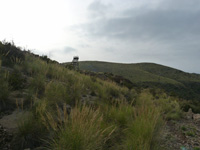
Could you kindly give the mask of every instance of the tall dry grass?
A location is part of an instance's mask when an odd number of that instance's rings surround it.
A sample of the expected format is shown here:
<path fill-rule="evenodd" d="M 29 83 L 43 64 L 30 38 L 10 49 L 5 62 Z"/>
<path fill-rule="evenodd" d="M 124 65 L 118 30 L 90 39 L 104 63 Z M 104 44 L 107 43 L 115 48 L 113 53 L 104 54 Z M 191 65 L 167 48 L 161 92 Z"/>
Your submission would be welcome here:
<path fill-rule="evenodd" d="M 102 150 L 106 141 L 110 138 L 115 129 L 110 126 L 106 126 L 108 127 L 103 126 L 103 118 L 102 113 L 101 113 L 99 108 L 95 109 L 89 106 L 84 105 L 80 106 L 81 105 L 76 105 L 72 110 L 70 116 L 67 113 L 67 111 L 65 107 L 64 107 L 63 111 L 57 107 L 57 113 L 56 117 L 49 112 L 45 112 L 45 114 L 42 114 L 42 119 L 44 124 L 49 130 L 53 130 L 54 131 L 56 136 L 50 141 L 48 149 L 57 150 L 65 150 L 63 149 L 72 150 Z"/>

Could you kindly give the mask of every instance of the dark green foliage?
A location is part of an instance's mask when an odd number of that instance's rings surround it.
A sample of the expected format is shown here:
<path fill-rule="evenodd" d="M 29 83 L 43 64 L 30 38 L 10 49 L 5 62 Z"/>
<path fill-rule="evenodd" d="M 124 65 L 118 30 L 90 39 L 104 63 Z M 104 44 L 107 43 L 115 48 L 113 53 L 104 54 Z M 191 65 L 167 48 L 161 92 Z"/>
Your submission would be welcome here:
<path fill-rule="evenodd" d="M 9 103 L 8 97 L 10 92 L 9 86 L 8 82 L 4 79 L 0 78 L 0 111 L 3 111 L 5 108 L 6 110 L 6 108 Z"/>
<path fill-rule="evenodd" d="M 48 63 L 51 61 L 46 55 L 41 56 L 40 58 Z"/>
<path fill-rule="evenodd" d="M 182 107 L 183 111 L 187 112 L 189 109 L 190 107 L 194 113 L 199 113 L 200 111 L 200 101 L 195 100 L 197 101 L 195 101 L 181 100 L 179 102 L 181 106 L 181 109 Z"/>
<path fill-rule="evenodd" d="M 69 63 L 65 65 L 66 68 L 70 70 L 73 70 L 74 68 L 72 64 L 70 63 Z"/>
<path fill-rule="evenodd" d="M 0 78 L 0 84 L 1 82 L 0 87 L 0 92 L 1 90 L 0 95 L 0 100 L 6 100 L 8 98 L 9 92 L 9 86 L 8 82 L 4 79 Z"/>
<path fill-rule="evenodd" d="M 109 95 L 110 95 L 115 98 L 118 98 L 120 94 L 119 94 L 118 90 L 113 88 L 108 88 L 110 89 L 107 89 L 109 93 Z"/>
<path fill-rule="evenodd" d="M 25 78 L 22 74 L 22 73 L 17 70 L 15 70 L 9 74 L 9 79 L 8 80 L 9 84 L 12 88 L 14 90 L 19 90 L 23 89 L 26 83 L 26 79 Z"/>
<path fill-rule="evenodd" d="M 153 90 L 154 89 L 161 89 L 163 90 L 171 96 L 173 96 L 184 99 L 191 100 L 191 104 L 195 105 L 195 101 L 200 101 L 200 75 L 198 74 L 194 74 L 186 73 L 182 71 L 168 67 L 156 64 L 150 63 L 128 64 L 111 63 L 103 62 L 97 62 L 95 61 L 91 62 L 88 61 L 84 62 L 80 62 L 80 69 L 82 70 L 93 71 L 98 73 L 101 72 L 107 72 L 108 76 L 106 77 L 112 78 L 112 80 L 118 83 L 119 83 L 124 80 L 121 79 L 125 78 L 129 80 L 122 82 L 125 87 L 132 88 L 140 89 L 147 88 L 151 88 L 152 90 L 151 89 L 152 94 L 155 94 Z M 115 78 L 112 77 L 115 77 L 108 74 L 112 72 L 115 76 L 116 74 Z M 196 112 L 200 112 L 200 109 L 194 108 Z M 120 78 L 121 75 L 124 78 Z M 200 107 L 199 103 L 197 107 Z"/>
<path fill-rule="evenodd" d="M 183 131 L 187 131 L 187 127 L 183 126 L 181 126 L 181 130 Z"/>
<path fill-rule="evenodd" d="M 41 140 L 47 135 L 47 131 L 46 130 L 40 121 L 31 114 L 27 114 L 29 115 L 23 117 L 21 121 L 19 123 L 18 127 L 18 131 L 16 134 L 12 143 L 12 149 L 15 150 L 20 150 L 28 148 L 32 148 L 30 149 L 37 147 L 41 145 L 43 141 Z"/>
<path fill-rule="evenodd" d="M 49 82 L 51 83 L 47 84 L 45 92 L 45 96 L 47 100 L 48 98 L 49 104 L 54 104 L 55 100 L 58 104 L 68 103 L 69 105 L 70 101 L 70 96 L 71 94 L 68 89 L 66 85 L 62 83 L 56 82 Z"/>
<path fill-rule="evenodd" d="M 191 131 L 187 131 L 189 132 L 186 132 L 186 135 L 193 137 L 195 136 L 195 133 Z"/>
<path fill-rule="evenodd" d="M 12 43 L 6 42 L 2 43 L 0 43 L 0 55 L 2 58 L 2 65 L 4 66 L 13 67 L 14 64 L 23 62 L 25 58 L 25 54 L 19 49 L 21 48 L 17 48 L 14 44 L 12 41 Z"/>
<path fill-rule="evenodd" d="M 29 88 L 40 97 L 44 94 L 45 88 L 45 77 L 42 75 L 35 75 L 34 78 L 31 79 Z"/>

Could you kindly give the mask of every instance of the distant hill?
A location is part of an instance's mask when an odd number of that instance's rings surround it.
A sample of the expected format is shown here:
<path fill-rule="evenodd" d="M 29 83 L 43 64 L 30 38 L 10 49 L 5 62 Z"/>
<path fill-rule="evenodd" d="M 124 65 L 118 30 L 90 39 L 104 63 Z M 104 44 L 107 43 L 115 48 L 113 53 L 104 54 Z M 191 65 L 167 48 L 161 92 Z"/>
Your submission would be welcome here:
<path fill-rule="evenodd" d="M 91 61 L 83 61 L 81 62 L 80 63 L 80 69 L 83 70 L 91 71 L 96 72 L 103 72 L 112 73 L 116 75 L 122 76 L 127 79 L 128 79 L 135 85 L 139 87 L 161 88 L 162 89 L 174 96 L 178 96 L 182 98 L 196 100 L 200 100 L 200 75 L 198 74 L 194 74 L 188 73 L 169 67 L 157 64 L 151 63 L 143 63 L 131 64 L 111 63 L 107 62 Z"/>

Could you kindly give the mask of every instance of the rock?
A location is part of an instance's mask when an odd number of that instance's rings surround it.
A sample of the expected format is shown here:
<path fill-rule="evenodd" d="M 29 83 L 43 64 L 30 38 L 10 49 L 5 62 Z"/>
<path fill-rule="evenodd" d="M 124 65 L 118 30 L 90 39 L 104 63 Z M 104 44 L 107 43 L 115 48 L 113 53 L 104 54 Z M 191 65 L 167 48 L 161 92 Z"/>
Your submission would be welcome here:
<path fill-rule="evenodd" d="M 200 114 L 193 114 L 193 120 L 196 121 L 200 121 Z"/>
<path fill-rule="evenodd" d="M 194 112 L 193 114 L 191 107 L 186 114 L 186 118 L 188 119 L 192 119 L 193 117 Z"/>

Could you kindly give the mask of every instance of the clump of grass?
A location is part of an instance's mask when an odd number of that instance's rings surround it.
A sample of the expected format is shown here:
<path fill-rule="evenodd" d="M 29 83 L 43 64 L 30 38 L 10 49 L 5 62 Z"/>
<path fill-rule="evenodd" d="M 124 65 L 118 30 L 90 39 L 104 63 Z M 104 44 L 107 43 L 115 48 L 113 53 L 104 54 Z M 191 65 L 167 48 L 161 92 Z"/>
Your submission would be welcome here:
<path fill-rule="evenodd" d="M 181 130 L 183 131 L 187 131 L 187 127 L 183 125 L 182 127 L 181 125 Z"/>
<path fill-rule="evenodd" d="M 64 119 L 59 120 L 63 120 L 62 125 L 58 125 L 62 123 L 61 122 L 57 122 L 54 118 L 50 113 L 46 113 L 46 116 L 43 118 L 45 125 L 49 126 L 48 129 L 53 129 L 56 133 L 56 135 L 50 143 L 49 149 L 53 149 L 51 150 L 57 149 L 78 150 L 94 150 L 94 149 L 98 150 L 102 150 L 105 142 L 109 139 L 111 135 L 114 131 L 114 129 L 110 130 L 112 128 L 110 127 L 106 127 L 102 126 L 103 122 L 102 114 L 100 113 L 100 109 L 94 109 L 85 105 L 79 106 L 77 105 L 72 109 L 70 117 L 67 114 L 64 109 Z M 58 114 L 61 114 L 60 113 L 59 108 L 58 110 Z"/>
<path fill-rule="evenodd" d="M 84 85 L 81 81 L 81 80 L 77 78 L 77 81 L 74 82 L 74 85 L 73 83 L 69 89 L 70 94 L 71 104 L 75 104 L 75 101 L 79 101 L 82 95 L 83 93 L 84 95 Z"/>
<path fill-rule="evenodd" d="M 54 105 L 56 103 L 60 104 L 63 103 L 70 103 L 70 96 L 71 92 L 70 94 L 68 87 L 65 83 L 53 81 L 49 82 L 46 86 L 45 92 L 45 96 L 51 106 L 52 103 Z"/>
<path fill-rule="evenodd" d="M 160 110 L 159 106 L 158 108 L 154 105 L 153 101 L 149 98 L 148 99 L 148 95 L 140 95 L 142 96 L 138 99 L 139 101 L 137 105 L 136 104 L 135 112 L 133 118 L 133 119 L 128 125 L 128 127 L 126 131 L 125 130 L 126 136 L 126 137 L 123 144 L 123 148 L 129 150 L 136 150 L 134 149 L 141 150 L 147 150 L 154 149 L 157 147 L 156 143 L 158 139 L 156 139 L 156 136 L 158 136 L 163 123 L 161 116 Z"/>
<path fill-rule="evenodd" d="M 43 75 L 37 74 L 39 75 L 35 75 L 34 78 L 32 78 L 30 79 L 30 83 L 29 87 L 31 91 L 32 91 L 39 97 L 40 97 L 44 94 L 45 88 L 45 77 Z"/>
<path fill-rule="evenodd" d="M 32 113 L 29 113 L 25 115 L 21 119 L 18 124 L 18 130 L 14 138 L 12 145 L 13 149 L 20 150 L 22 149 L 31 148 L 31 149 L 37 147 L 41 145 L 43 141 L 42 142 L 42 138 L 44 138 L 46 134 L 46 130 L 43 125 Z"/>
<path fill-rule="evenodd" d="M 163 113 L 166 120 L 177 120 L 181 119 L 183 115 L 183 111 L 182 111 L 180 106 L 178 102 L 174 99 L 169 97 L 170 98 L 162 98 L 157 101 L 158 102 L 158 106 L 159 104 L 162 108 L 162 113 Z"/>
<path fill-rule="evenodd" d="M 5 73 L 2 73 L 1 70 L 1 59 L 0 61 L 0 111 L 3 111 L 9 103 L 8 100 L 9 95 L 10 93 L 10 89 L 9 84 L 7 80 L 7 76 L 6 78 Z"/>
<path fill-rule="evenodd" d="M 36 58 L 34 57 L 28 54 L 27 54 L 25 58 L 25 63 L 23 65 L 23 71 L 27 74 L 31 76 L 38 75 L 42 75 L 46 76 L 46 75 L 48 71 L 48 66 L 47 62 L 40 60 L 42 59 Z"/>
<path fill-rule="evenodd" d="M 20 71 L 19 73 L 19 71 L 15 69 L 11 74 L 10 72 L 8 83 L 9 81 L 10 86 L 12 86 L 12 89 L 15 90 L 20 90 L 24 88 L 24 85 L 26 81 L 24 77 L 22 75 Z"/>
<path fill-rule="evenodd" d="M 104 104 L 106 103 L 101 104 L 101 110 L 103 113 L 103 118 L 106 125 L 111 125 L 115 127 L 116 128 L 114 134 L 112 134 L 111 138 L 106 142 L 106 146 L 105 149 L 117 149 L 121 148 L 121 146 L 122 142 L 125 137 L 125 135 L 123 131 L 126 129 L 130 121 L 132 121 L 134 112 L 134 105 L 133 107 L 132 103 L 128 102 L 125 100 L 121 100 L 117 99 L 119 100 L 113 100 L 111 104 Z"/>
<path fill-rule="evenodd" d="M 118 126 L 118 127 L 122 127 L 122 128 L 126 127 L 128 123 L 131 119 L 134 113 L 134 106 L 133 108 L 132 103 L 128 103 L 127 101 L 123 100 L 116 100 L 118 101 L 113 101 L 113 104 L 111 105 L 103 105 L 104 118 L 107 121 L 105 122 L 110 122 Z"/>
<path fill-rule="evenodd" d="M 187 134 L 186 135 L 193 137 L 195 136 L 195 133 L 193 131 L 189 131 L 185 133 Z"/>
<path fill-rule="evenodd" d="M 113 99 L 126 99 L 125 95 L 128 93 L 130 93 L 127 88 L 123 87 L 119 87 L 116 83 L 112 82 L 106 82 L 99 79 L 98 80 L 97 78 L 95 83 L 93 83 L 93 91 L 95 88 L 95 93 L 97 93 L 97 94 L 100 98 L 100 99 L 106 103 L 110 103 L 111 104 Z"/>
<path fill-rule="evenodd" d="M 6 105 L 10 91 L 8 82 L 0 78 L 0 92 L 1 90 L 0 95 L 0 102 L 1 104 L 0 105 L 4 107 Z"/>

